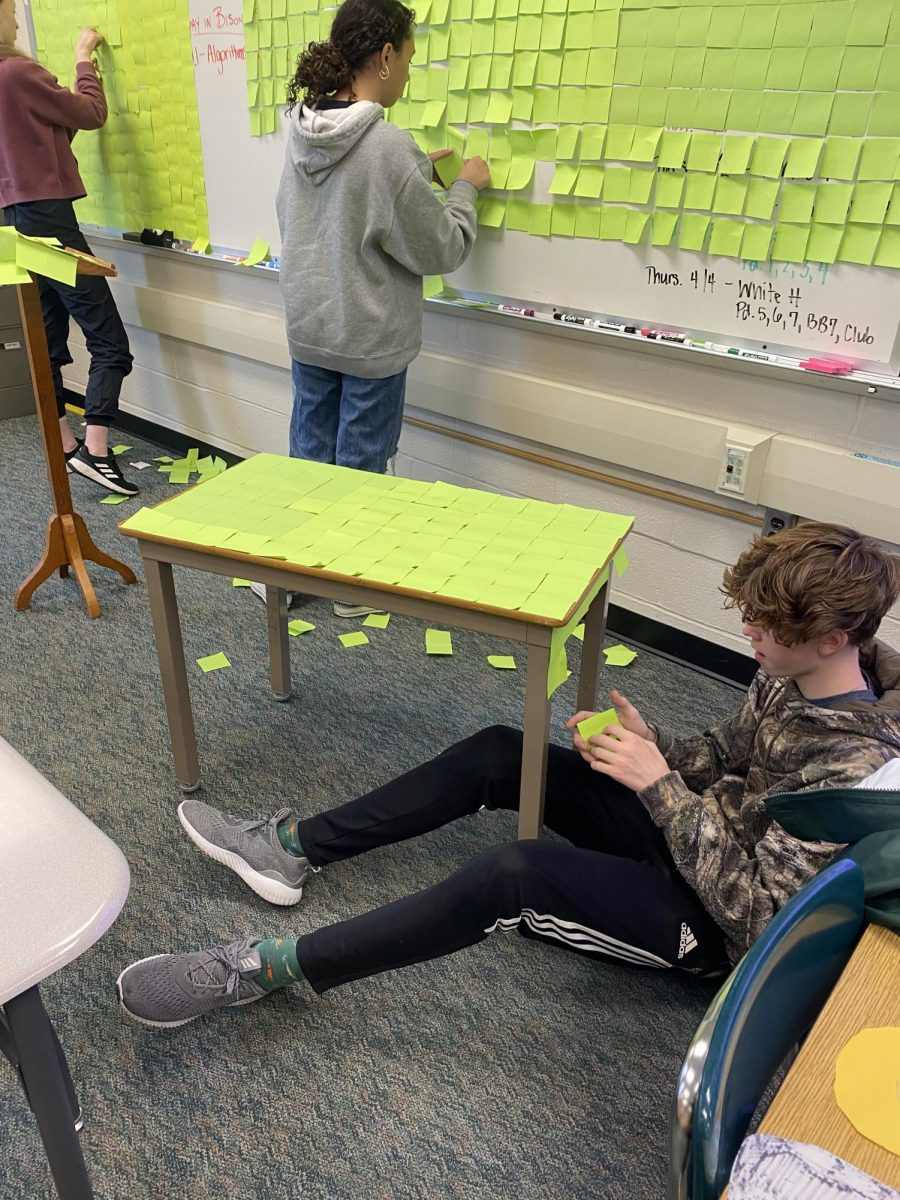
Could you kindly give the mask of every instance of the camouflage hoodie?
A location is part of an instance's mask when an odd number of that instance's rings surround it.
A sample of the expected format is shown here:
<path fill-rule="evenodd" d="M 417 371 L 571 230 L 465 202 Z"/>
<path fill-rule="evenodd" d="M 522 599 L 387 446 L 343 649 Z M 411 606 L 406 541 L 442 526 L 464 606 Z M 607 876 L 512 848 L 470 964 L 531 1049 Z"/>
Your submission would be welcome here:
<path fill-rule="evenodd" d="M 701 735 L 679 739 L 660 731 L 658 743 L 672 770 L 638 795 L 657 825 L 662 829 L 677 867 L 726 936 L 729 957 L 736 963 L 777 910 L 844 847 L 830 842 L 801 840 L 790 835 L 766 813 L 765 798 L 776 794 L 852 786 L 900 753 L 900 653 L 875 640 L 861 649 L 861 664 L 871 679 L 877 701 L 849 700 L 836 709 L 821 707 L 805 699 L 793 681 L 771 678 L 760 668 L 738 713 Z"/>

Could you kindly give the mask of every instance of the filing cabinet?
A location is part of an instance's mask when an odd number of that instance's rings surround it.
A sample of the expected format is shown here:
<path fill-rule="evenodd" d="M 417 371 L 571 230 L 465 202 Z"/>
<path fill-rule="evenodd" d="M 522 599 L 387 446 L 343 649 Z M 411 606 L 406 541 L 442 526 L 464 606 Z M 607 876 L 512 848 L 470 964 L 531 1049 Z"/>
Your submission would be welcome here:
<path fill-rule="evenodd" d="M 29 414 L 35 411 L 34 399 L 23 332 L 20 321 L 16 289 L 12 287 L 0 287 L 0 420 Z"/>

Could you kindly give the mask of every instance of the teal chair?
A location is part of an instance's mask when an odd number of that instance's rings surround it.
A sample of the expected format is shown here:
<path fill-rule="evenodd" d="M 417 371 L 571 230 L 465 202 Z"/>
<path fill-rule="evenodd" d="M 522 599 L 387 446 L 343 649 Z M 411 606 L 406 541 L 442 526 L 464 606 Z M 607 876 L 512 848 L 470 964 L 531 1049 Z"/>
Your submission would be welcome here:
<path fill-rule="evenodd" d="M 672 1114 L 668 1200 L 717 1200 L 728 1181 L 734 1159 L 761 1097 L 778 1069 L 810 1029 L 842 971 L 860 935 L 863 922 L 863 875 L 857 864 L 843 859 L 822 870 L 779 911 L 728 978 L 702 1019 L 686 1055 L 677 1084 Z"/>

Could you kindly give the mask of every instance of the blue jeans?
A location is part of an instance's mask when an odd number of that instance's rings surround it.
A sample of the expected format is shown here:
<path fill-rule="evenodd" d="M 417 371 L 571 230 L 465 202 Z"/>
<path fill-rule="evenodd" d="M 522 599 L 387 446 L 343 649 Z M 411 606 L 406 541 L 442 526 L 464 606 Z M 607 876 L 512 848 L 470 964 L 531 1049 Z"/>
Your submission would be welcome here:
<path fill-rule="evenodd" d="M 294 361 L 292 366 L 293 408 L 290 425 L 290 456 L 384 474 L 389 459 L 397 452 L 405 397 L 406 371 L 383 379 L 365 379 Z"/>

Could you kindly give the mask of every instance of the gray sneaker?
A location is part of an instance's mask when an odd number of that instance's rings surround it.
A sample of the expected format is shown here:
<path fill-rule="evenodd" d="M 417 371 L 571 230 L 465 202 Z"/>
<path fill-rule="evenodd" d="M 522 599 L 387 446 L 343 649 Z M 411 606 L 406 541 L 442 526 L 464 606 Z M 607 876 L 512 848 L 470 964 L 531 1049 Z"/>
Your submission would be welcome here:
<path fill-rule="evenodd" d="M 253 981 L 261 969 L 260 953 L 255 949 L 260 940 L 245 939 L 228 945 L 179 955 L 158 955 L 140 960 L 127 967 L 117 979 L 116 986 L 121 1007 L 133 1019 L 145 1025 L 161 1028 L 172 1028 L 183 1025 L 216 1008 L 244 1005 L 262 998 L 269 993 Z"/>
<path fill-rule="evenodd" d="M 198 800 L 188 799 L 179 804 L 178 817 L 188 836 L 201 851 L 215 861 L 230 868 L 257 894 L 271 903 L 284 906 L 295 905 L 301 900 L 304 884 L 310 872 L 316 871 L 305 857 L 291 856 L 281 845 L 277 830 L 278 823 L 291 816 L 289 809 L 282 809 L 269 818 L 263 815 L 248 820 L 232 816 Z"/>

